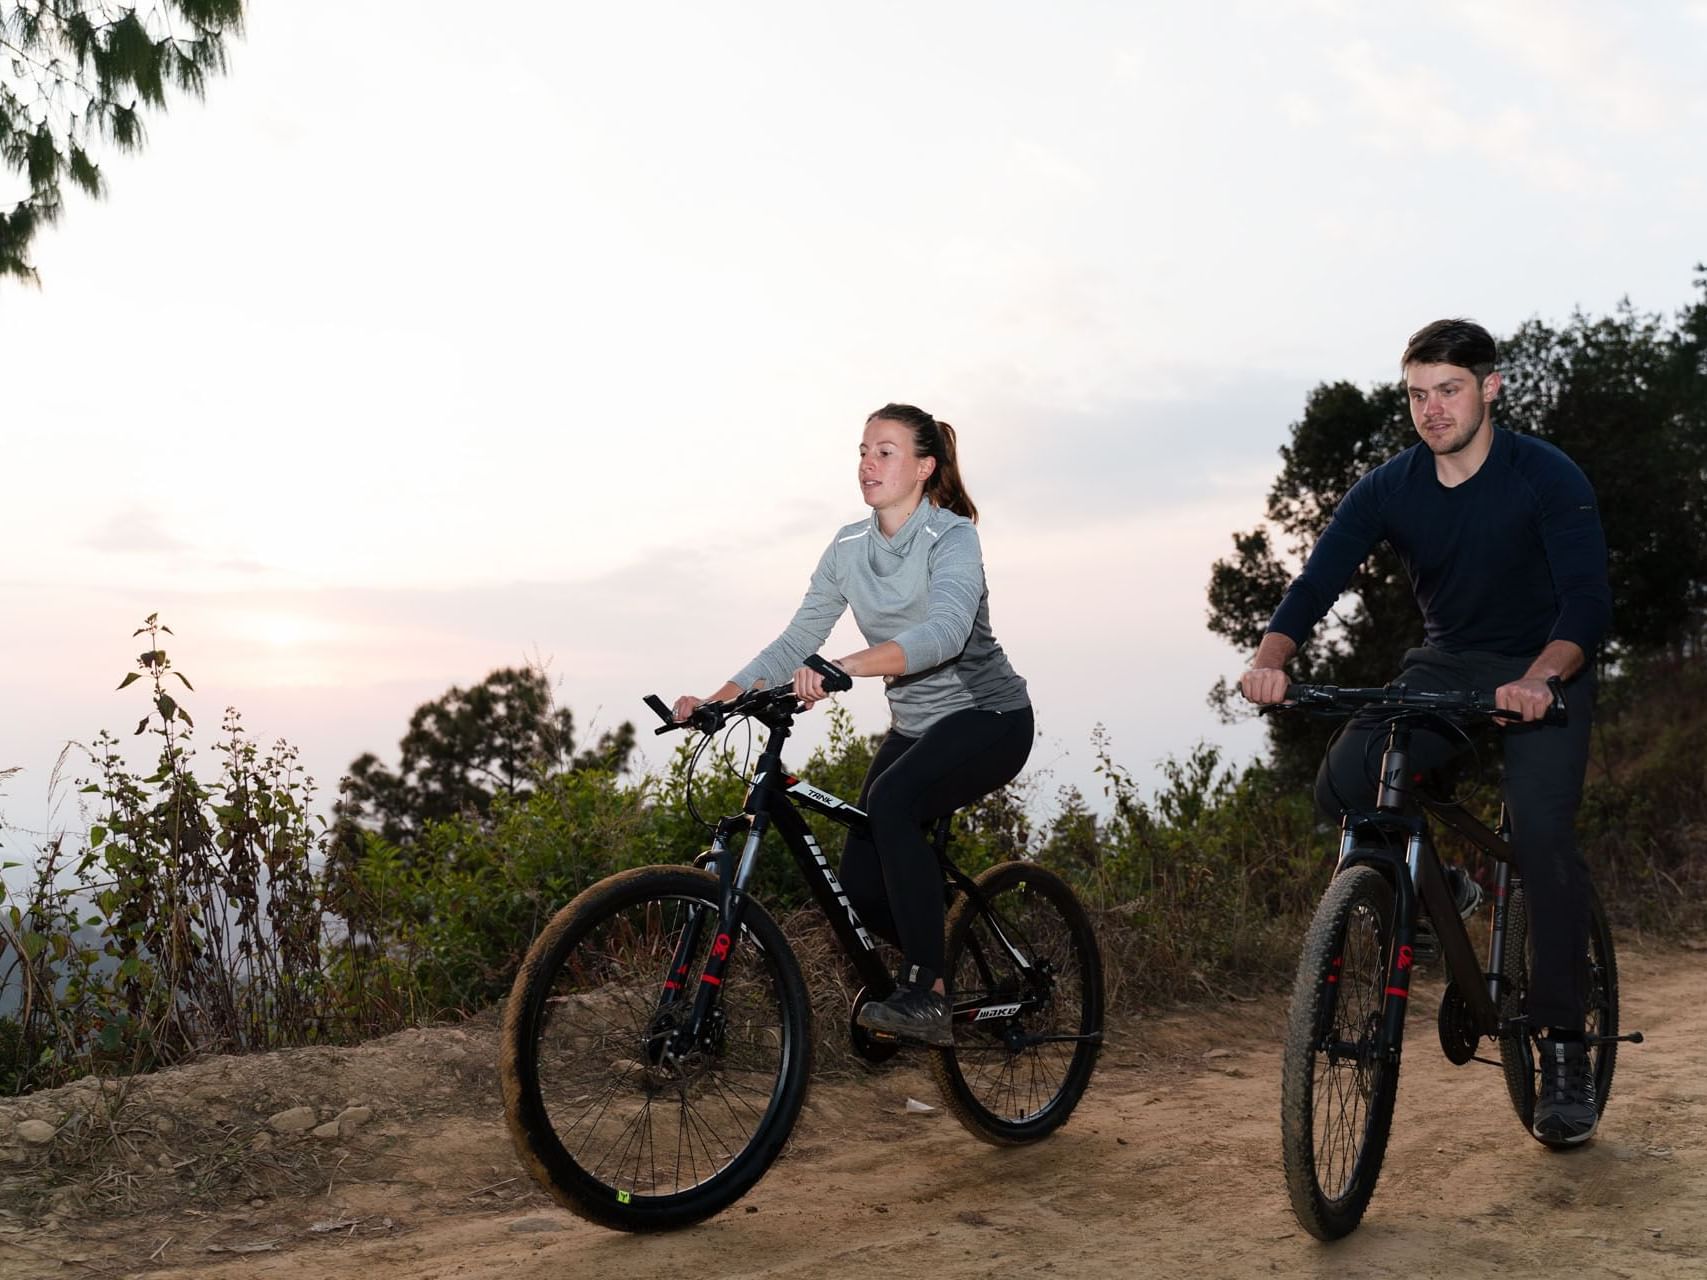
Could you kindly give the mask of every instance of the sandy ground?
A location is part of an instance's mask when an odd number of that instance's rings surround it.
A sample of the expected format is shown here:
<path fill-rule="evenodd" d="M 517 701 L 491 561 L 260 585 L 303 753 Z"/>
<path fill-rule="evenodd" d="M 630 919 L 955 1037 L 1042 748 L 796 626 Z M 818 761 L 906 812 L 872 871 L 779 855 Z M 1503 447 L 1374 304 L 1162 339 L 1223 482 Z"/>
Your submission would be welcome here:
<path fill-rule="evenodd" d="M 48 1220 L 0 1208 L 0 1276 L 360 1277 L 365 1280 L 591 1275 L 612 1278 L 682 1274 L 730 1277 L 1077 1275 L 1220 1276 L 1707 1276 L 1707 954 L 1674 947 L 1640 950 L 1624 943 L 1624 1025 L 1647 1032 L 1648 1044 L 1625 1048 L 1598 1140 L 1574 1153 L 1549 1153 L 1518 1127 L 1495 1068 L 1448 1065 L 1434 1042 L 1432 985 L 1425 979 L 1414 1006 L 1392 1145 L 1363 1227 L 1333 1247 L 1311 1240 L 1292 1219 L 1280 1173 L 1277 1110 L 1282 1003 L 1276 998 L 1123 1023 L 1072 1123 L 1038 1147 L 998 1151 L 972 1139 L 943 1111 L 909 1113 L 906 1098 L 935 1101 L 928 1075 L 913 1063 L 816 1087 L 791 1148 L 746 1200 L 699 1227 L 647 1238 L 605 1231 L 561 1211 L 522 1178 L 502 1127 L 491 1060 L 492 1024 L 409 1033 L 367 1046 L 199 1064 L 154 1080 L 175 1099 L 225 1098 L 223 1133 L 253 1137 L 230 1093 L 246 1089 L 261 1110 L 290 1100 L 363 1101 L 378 1112 L 372 1124 L 334 1145 L 305 1136 L 296 1158 L 216 1196 L 192 1180 L 194 1148 L 182 1167 L 135 1179 L 129 1204 L 67 1201 Z"/>

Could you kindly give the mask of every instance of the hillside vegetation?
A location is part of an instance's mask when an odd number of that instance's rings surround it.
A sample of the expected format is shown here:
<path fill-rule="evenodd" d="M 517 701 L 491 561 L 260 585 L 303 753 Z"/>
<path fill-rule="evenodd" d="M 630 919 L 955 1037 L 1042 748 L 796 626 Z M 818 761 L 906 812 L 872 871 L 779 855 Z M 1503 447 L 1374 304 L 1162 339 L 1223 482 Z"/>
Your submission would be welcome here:
<path fill-rule="evenodd" d="M 372 830 L 330 827 L 312 814 L 313 791 L 283 744 L 263 753 L 229 712 L 211 752 L 218 769 L 205 783 L 196 773 L 195 728 L 179 698 L 194 696 L 164 651 L 164 628 L 151 619 L 138 672 L 150 712 L 138 729 L 160 739 L 157 767 L 145 776 L 126 769 L 111 735 L 98 737 L 85 786 L 96 820 L 40 849 L 29 886 L 0 909 L 0 1030 L 0 1092 L 22 1093 L 94 1074 L 127 1074 L 204 1055 L 356 1040 L 479 1011 L 504 994 L 523 951 L 551 914 L 592 881 L 631 865 L 690 861 L 707 839 L 699 818 L 739 808 L 742 760 L 729 751 L 700 765 L 690 809 L 685 791 L 690 747 L 684 744 L 662 777 L 614 772 L 594 758 L 518 780 L 484 805 L 425 823 L 418 838 L 397 843 Z M 1064 874 L 1096 912 L 1115 1008 L 1130 1011 L 1287 981 L 1301 928 L 1330 871 L 1331 839 L 1298 789 L 1260 762 L 1235 771 L 1204 746 L 1165 766 L 1166 786 L 1145 797 L 1100 738 L 1094 744 L 1107 793 L 1097 813 L 1073 790 L 1056 797 L 1046 821 L 1031 817 L 1047 802 L 1023 779 L 962 815 L 954 851 L 968 871 L 1013 857 L 1037 859 Z M 1590 862 L 1614 915 L 1626 928 L 1675 934 L 1701 931 L 1707 892 L 1707 675 L 1682 661 L 1635 666 L 1606 680 L 1581 828 Z M 855 795 L 875 744 L 833 706 L 829 741 L 798 766 L 817 786 Z M 809 952 L 815 924 L 791 861 L 776 849 L 755 885 Z M 846 979 L 825 946 L 810 966 L 826 1001 Z M 818 836 L 834 850 L 838 834 L 825 823 Z"/>

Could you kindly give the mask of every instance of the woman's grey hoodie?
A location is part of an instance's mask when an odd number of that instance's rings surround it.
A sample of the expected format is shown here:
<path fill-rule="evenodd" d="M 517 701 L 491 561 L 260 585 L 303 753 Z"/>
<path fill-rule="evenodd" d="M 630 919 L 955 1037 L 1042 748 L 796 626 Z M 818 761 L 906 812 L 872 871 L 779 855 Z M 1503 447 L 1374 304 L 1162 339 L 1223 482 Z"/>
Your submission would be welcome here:
<path fill-rule="evenodd" d="M 980 545 L 975 525 L 968 519 L 923 501 L 892 539 L 881 534 L 875 515 L 840 530 L 822 555 L 798 611 L 780 636 L 731 679 L 745 691 L 762 679 L 769 688 L 788 682 L 807 655 L 816 652 L 849 606 L 868 646 L 894 640 L 906 656 L 906 673 L 885 678 L 896 732 L 916 738 L 939 720 L 959 710 L 1016 711 L 1029 705 L 1025 681 L 1014 672 L 991 630 Z"/>

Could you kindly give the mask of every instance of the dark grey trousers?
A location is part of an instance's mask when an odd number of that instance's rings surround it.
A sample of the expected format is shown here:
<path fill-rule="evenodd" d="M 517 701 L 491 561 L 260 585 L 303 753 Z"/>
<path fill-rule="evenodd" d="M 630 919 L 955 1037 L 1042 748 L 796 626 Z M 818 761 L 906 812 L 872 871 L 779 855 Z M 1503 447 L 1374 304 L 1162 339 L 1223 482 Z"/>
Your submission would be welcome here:
<path fill-rule="evenodd" d="M 1577 1030 L 1583 1028 L 1587 986 L 1588 871 L 1577 844 L 1574 826 L 1586 772 L 1595 689 L 1592 665 L 1564 686 L 1569 720 L 1564 728 L 1532 724 L 1493 730 L 1504 757 L 1504 791 L 1517 867 L 1523 878 L 1529 909 L 1532 961 L 1527 1007 L 1532 1026 Z M 1335 820 L 1345 808 L 1372 809 L 1385 729 L 1354 719 L 1324 757 L 1315 790 L 1318 807 Z M 1530 660 L 1483 653 L 1450 654 L 1430 648 L 1409 649 L 1397 681 L 1421 690 L 1491 689 L 1521 677 Z M 1466 750 L 1461 739 L 1419 727 L 1412 736 L 1411 763 L 1417 771 L 1434 769 Z"/>

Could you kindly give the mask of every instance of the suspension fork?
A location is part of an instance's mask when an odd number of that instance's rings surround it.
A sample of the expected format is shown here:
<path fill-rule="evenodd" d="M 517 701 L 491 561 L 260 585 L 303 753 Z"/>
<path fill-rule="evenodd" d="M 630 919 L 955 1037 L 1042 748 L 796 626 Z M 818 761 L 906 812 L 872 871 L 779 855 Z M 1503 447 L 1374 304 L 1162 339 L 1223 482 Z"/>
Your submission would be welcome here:
<path fill-rule="evenodd" d="M 1396 878 L 1392 943 L 1388 958 L 1382 1017 L 1382 1048 L 1388 1061 L 1396 1063 L 1400 1053 L 1414 962 L 1414 944 L 1417 926 L 1420 879 L 1424 854 L 1424 839 L 1421 830 L 1413 830 L 1408 836 L 1402 874 Z"/>
<path fill-rule="evenodd" d="M 1414 963 L 1414 947 L 1418 909 L 1417 881 L 1424 855 L 1424 839 L 1419 819 L 1410 822 L 1403 861 L 1384 851 L 1378 858 L 1360 857 L 1356 828 L 1359 818 L 1349 814 L 1342 820 L 1339 871 L 1357 863 L 1379 866 L 1390 874 L 1394 898 L 1392 932 L 1383 956 L 1384 975 L 1378 1052 L 1389 1062 L 1398 1061 Z M 1318 1036 L 1326 1038 L 1334 1024 L 1345 944 L 1342 939 L 1340 954 L 1334 957 L 1331 970 L 1324 980 L 1327 989 Z"/>
<path fill-rule="evenodd" d="M 769 804 L 780 770 L 780 747 L 787 734 L 774 734 L 759 762 L 758 772 L 741 815 L 721 820 L 712 848 L 719 882 L 718 932 L 713 939 L 696 989 L 691 1012 L 677 1031 L 668 1050 L 673 1054 L 684 1053 L 700 1042 L 716 1008 L 734 941 L 739 936 L 747 898 L 746 888 L 754 872 L 762 840 L 771 823 Z M 676 1000 L 706 929 L 704 910 L 698 910 L 678 945 L 663 994 Z M 729 857 L 732 840 L 744 830 L 745 838 L 739 860 Z"/>
<path fill-rule="evenodd" d="M 659 1010 L 673 1006 L 683 999 L 693 958 L 697 954 L 705 926 L 706 910 L 696 904 L 689 909 L 687 921 L 676 944 L 658 999 Z M 729 899 L 727 892 L 730 841 L 747 825 L 744 817 L 722 819 L 719 823 L 710 848 L 699 861 L 717 874 L 723 887 L 719 897 L 724 909 L 721 918 L 727 918 Z"/>
<path fill-rule="evenodd" d="M 1504 861 L 1496 861 L 1494 877 L 1494 907 L 1490 929 L 1486 980 L 1489 999 L 1498 1011 L 1507 987 L 1504 959 L 1508 938 L 1510 900 L 1516 879 L 1510 864 Z"/>
<path fill-rule="evenodd" d="M 720 902 L 718 916 L 718 932 L 712 940 L 694 997 L 692 1011 L 678 1033 L 678 1048 L 685 1048 L 699 1041 L 717 1004 L 734 939 L 739 936 L 746 902 L 745 885 L 751 874 L 760 841 L 769 825 L 768 814 L 761 812 L 752 817 L 739 865 L 734 865 L 726 850 L 719 860 Z M 702 909 L 690 926 L 692 951 L 677 955 L 671 981 L 685 980 L 686 968 L 703 937 L 705 914 Z M 684 945 L 691 939 L 684 934 Z M 744 826 L 748 819 L 739 820 Z"/>

